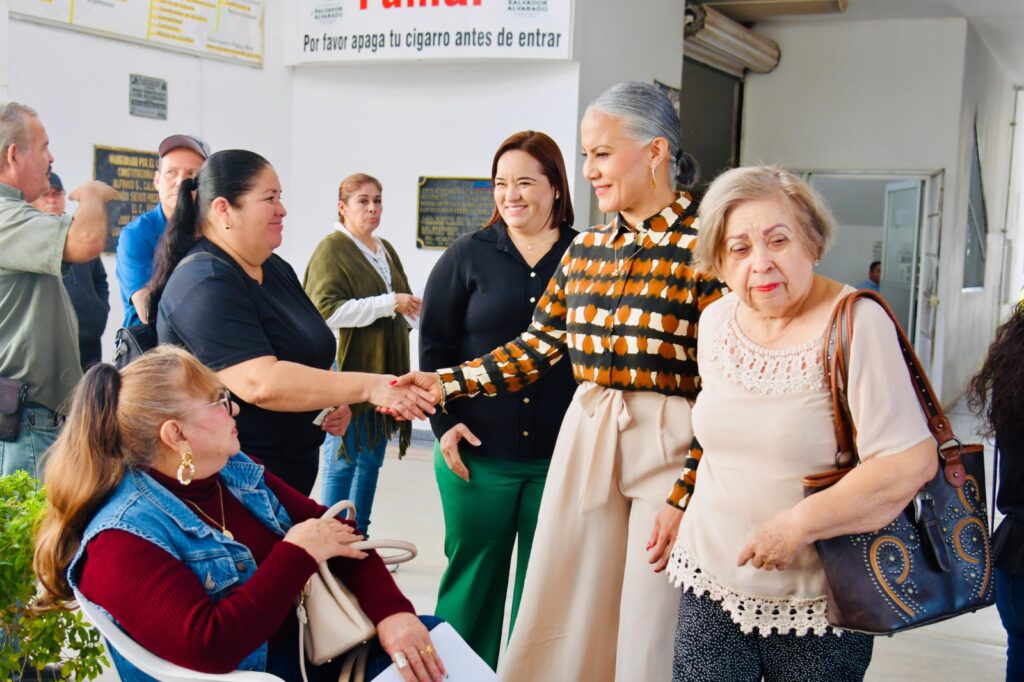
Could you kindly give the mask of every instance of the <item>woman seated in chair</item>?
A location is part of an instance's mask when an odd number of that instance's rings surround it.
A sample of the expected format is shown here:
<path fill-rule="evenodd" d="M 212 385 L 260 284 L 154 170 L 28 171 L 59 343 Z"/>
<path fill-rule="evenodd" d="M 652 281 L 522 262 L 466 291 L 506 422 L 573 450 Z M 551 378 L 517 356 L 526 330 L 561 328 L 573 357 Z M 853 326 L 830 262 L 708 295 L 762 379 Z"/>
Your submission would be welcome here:
<path fill-rule="evenodd" d="M 349 522 L 321 519 L 326 509 L 288 486 L 240 451 L 234 416 L 238 408 L 214 374 L 186 351 L 163 345 L 119 371 L 106 363 L 92 366 L 75 391 L 69 418 L 46 467 L 48 508 L 37 539 L 35 570 L 45 590 L 39 608 L 59 607 L 77 591 L 105 610 L 129 636 L 158 657 L 199 672 L 222 673 L 238 669 L 266 671 L 290 681 L 300 679 L 295 599 L 323 560 L 353 593 L 378 629 L 366 673 L 368 679 L 395 660 L 405 680 L 440 680 L 445 667 L 434 652 L 427 626 L 416 615 L 376 553 L 357 551 L 350 545 L 361 539 Z M 337 680 L 342 657 L 318 667 L 307 666 L 310 680 Z M 112 652 L 121 680 L 149 679 L 116 651 Z"/>

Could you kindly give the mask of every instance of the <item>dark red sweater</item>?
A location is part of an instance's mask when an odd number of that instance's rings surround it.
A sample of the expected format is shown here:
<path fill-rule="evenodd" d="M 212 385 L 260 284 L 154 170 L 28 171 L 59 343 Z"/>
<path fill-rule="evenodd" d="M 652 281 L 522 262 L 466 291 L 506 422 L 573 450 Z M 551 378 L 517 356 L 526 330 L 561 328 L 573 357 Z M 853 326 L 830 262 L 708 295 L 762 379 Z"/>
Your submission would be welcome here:
<path fill-rule="evenodd" d="M 258 566 L 252 577 L 216 602 L 209 598 L 200 580 L 188 567 L 158 546 L 126 531 L 108 530 L 99 533 L 88 545 L 79 584 L 83 596 L 105 608 L 139 644 L 161 658 L 198 671 L 216 673 L 234 671 L 242 659 L 264 642 L 276 643 L 288 637 L 297 643 L 297 622 L 294 612 L 294 600 L 318 565 L 306 551 L 281 539 L 257 520 L 224 486 L 225 524 L 237 541 L 249 548 Z M 337 558 L 330 561 L 331 570 L 356 595 L 365 613 L 375 623 L 398 612 L 415 612 L 411 603 L 403 596 L 379 556 L 373 551 L 363 560 Z M 222 517 L 215 476 L 182 486 L 174 479 L 150 470 L 155 479 L 180 499 L 193 501 L 216 521 Z M 327 509 L 298 492 L 269 472 L 265 472 L 266 483 L 285 507 L 294 524 L 321 516 Z"/>

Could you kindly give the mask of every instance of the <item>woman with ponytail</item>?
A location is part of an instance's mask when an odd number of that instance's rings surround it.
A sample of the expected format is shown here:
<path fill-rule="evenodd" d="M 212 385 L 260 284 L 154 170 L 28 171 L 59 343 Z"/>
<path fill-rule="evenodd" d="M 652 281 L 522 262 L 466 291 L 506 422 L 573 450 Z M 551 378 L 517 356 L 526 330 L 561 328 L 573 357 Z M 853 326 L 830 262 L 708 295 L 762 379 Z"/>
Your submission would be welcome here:
<path fill-rule="evenodd" d="M 515 391 L 536 380 L 567 352 L 579 386 L 562 422 L 543 494 L 517 620 L 499 671 L 503 680 L 670 680 L 677 593 L 659 572 L 666 566 L 682 513 L 664 503 L 691 444 L 690 406 L 700 387 L 696 363 L 697 323 L 701 310 L 722 295 L 723 284 L 689 265 L 697 237 L 696 208 L 683 190 L 696 181 L 695 161 L 681 149 L 681 125 L 674 108 L 663 94 L 649 83 L 627 82 L 612 87 L 589 105 L 581 124 L 584 176 L 593 184 L 599 207 L 613 219 L 575 237 L 538 304 L 528 332 L 484 357 L 433 373 L 413 373 L 400 380 L 433 392 L 436 401 Z"/>
<path fill-rule="evenodd" d="M 150 283 L 149 319 L 156 321 L 159 341 L 184 347 L 215 372 L 240 404 L 239 436 L 243 449 L 303 494 L 311 492 L 318 469 L 318 451 L 326 431 L 336 436 L 344 432 L 351 414 L 347 407 L 335 411 L 319 425 L 314 423 L 321 410 L 365 402 L 391 408 L 406 418 L 423 418 L 430 405 L 413 391 L 395 389 L 390 383 L 392 376 L 352 372 L 329 372 L 336 348 L 335 338 L 287 262 L 272 252 L 282 243 L 284 210 L 279 179 L 267 160 L 248 150 L 226 150 L 210 155 L 194 180 L 183 181 L 176 209 L 158 251 L 154 276 Z"/>
<path fill-rule="evenodd" d="M 401 669 L 405 680 L 437 680 L 445 671 L 436 654 L 419 655 L 431 645 L 428 629 L 415 614 L 376 553 L 357 551 L 349 545 L 362 538 L 348 522 L 320 519 L 326 508 L 302 495 L 240 451 L 235 419 L 239 409 L 216 375 L 183 349 L 162 345 L 119 371 L 107 364 L 94 365 L 75 390 L 67 423 L 45 467 L 48 508 L 36 540 L 35 571 L 45 591 L 35 608 L 55 608 L 75 598 L 74 590 L 104 609 L 130 637 L 157 656 L 193 670 L 218 674 L 235 670 L 264 670 L 287 680 L 300 679 L 294 600 L 323 560 L 354 594 L 379 633 L 367 671 L 368 678 L 391 663 L 391 656 L 402 652 L 413 665 Z M 125 682 L 149 679 L 116 651 L 111 651 L 120 677 Z M 311 680 L 337 680 L 342 659 L 309 670 Z"/>

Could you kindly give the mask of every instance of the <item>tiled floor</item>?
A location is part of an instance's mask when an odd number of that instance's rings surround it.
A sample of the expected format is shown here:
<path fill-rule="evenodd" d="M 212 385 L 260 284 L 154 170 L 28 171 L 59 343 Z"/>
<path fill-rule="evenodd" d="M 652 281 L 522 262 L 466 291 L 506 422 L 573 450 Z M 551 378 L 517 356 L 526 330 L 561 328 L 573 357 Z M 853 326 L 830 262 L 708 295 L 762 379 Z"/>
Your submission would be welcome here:
<path fill-rule="evenodd" d="M 1006 637 L 994 607 L 973 614 L 895 636 L 876 638 L 873 661 L 866 678 L 872 682 L 969 680 L 973 682 L 994 681 L 1003 679 Z M 419 555 L 415 560 L 402 566 L 396 575 L 399 584 L 421 613 L 432 613 L 436 602 L 436 588 L 445 564 L 443 552 L 443 525 L 438 491 L 434 479 L 430 446 L 418 440 L 410 452 L 401 462 L 391 450 L 381 474 L 372 528 L 374 537 L 394 537 L 412 540 L 418 545 Z M 950 415 L 957 433 L 972 441 L 975 422 L 960 405 Z M 116 675 L 112 671 L 102 678 L 106 681 L 117 680 Z"/>

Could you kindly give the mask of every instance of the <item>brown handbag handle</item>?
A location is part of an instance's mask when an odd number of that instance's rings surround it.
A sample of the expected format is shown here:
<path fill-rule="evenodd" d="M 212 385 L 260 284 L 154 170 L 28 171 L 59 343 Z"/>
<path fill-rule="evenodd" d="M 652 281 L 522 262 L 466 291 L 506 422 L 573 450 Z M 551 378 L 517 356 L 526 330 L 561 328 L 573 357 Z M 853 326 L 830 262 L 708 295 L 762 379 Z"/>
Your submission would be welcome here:
<path fill-rule="evenodd" d="M 822 351 L 822 361 L 826 382 L 831 389 L 836 437 L 838 448 L 836 459 L 837 467 L 860 462 L 855 443 L 855 430 L 846 395 L 850 351 L 853 332 L 853 306 L 858 299 L 865 298 L 873 301 L 881 307 L 893 322 L 900 348 L 919 402 L 926 417 L 929 429 L 937 441 L 937 452 L 944 465 L 945 475 L 950 484 L 959 487 L 966 478 L 962 461 L 963 445 L 955 435 L 920 361 L 909 340 L 890 307 L 878 293 L 870 290 L 858 290 L 843 297 L 832 311 Z"/>

